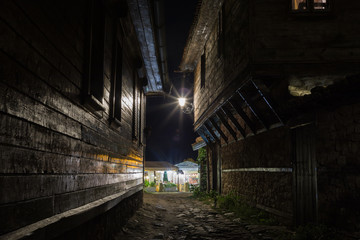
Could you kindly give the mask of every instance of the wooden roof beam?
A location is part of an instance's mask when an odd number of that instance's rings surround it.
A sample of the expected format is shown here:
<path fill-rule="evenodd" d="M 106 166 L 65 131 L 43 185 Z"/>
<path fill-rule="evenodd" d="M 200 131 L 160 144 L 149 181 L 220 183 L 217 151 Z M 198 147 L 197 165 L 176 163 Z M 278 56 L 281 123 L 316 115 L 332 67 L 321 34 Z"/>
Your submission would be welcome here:
<path fill-rule="evenodd" d="M 223 115 L 221 111 L 221 110 L 216 113 L 216 114 L 222 123 L 233 137 L 236 142 L 237 140 L 236 132 L 231 128 L 231 127 Z"/>
<path fill-rule="evenodd" d="M 239 103 L 234 99 L 233 98 L 228 100 L 229 103 L 235 110 L 240 116 L 249 127 L 253 134 L 256 134 L 255 124 L 252 121 L 243 110 Z"/>
<path fill-rule="evenodd" d="M 210 134 L 214 139 L 216 143 L 220 144 L 220 141 L 217 136 L 212 129 L 210 125 L 206 122 L 205 121 L 204 126 Z"/>
<path fill-rule="evenodd" d="M 208 139 L 204 134 L 200 128 L 197 132 L 204 141 L 205 141 L 206 145 L 207 145 L 212 141 Z"/>
<path fill-rule="evenodd" d="M 223 106 L 224 107 L 221 107 L 222 110 L 229 118 L 240 132 L 243 137 L 245 138 L 246 136 L 245 130 L 242 127 L 233 115 L 230 110 L 229 110 Z"/>
<path fill-rule="evenodd" d="M 226 143 L 228 143 L 228 139 L 227 137 L 215 121 L 215 120 L 210 117 L 209 120 L 213 126 L 219 133 L 223 139 L 224 139 Z"/>
<path fill-rule="evenodd" d="M 258 110 L 255 106 L 251 99 L 243 93 L 238 90 L 237 92 L 238 94 L 247 105 L 253 113 L 255 116 L 260 122 L 268 131 L 269 127 L 269 126 Z"/>
<path fill-rule="evenodd" d="M 276 104 L 274 104 L 271 98 L 266 92 L 267 91 L 262 91 L 261 88 L 266 85 L 261 81 L 263 80 L 257 79 L 252 79 L 251 81 L 254 86 L 262 97 L 266 103 L 272 111 L 274 114 L 278 119 L 282 125 L 284 125 L 284 121 L 283 120 L 278 113 L 278 112 L 276 109 Z"/>

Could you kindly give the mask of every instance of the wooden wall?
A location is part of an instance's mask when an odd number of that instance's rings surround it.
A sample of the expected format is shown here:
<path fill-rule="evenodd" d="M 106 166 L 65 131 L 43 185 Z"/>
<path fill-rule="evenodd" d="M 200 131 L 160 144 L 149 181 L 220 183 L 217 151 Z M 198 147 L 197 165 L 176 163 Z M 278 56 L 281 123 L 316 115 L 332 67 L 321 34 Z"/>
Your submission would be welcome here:
<path fill-rule="evenodd" d="M 253 68 L 261 75 L 319 75 L 338 75 L 358 73 L 360 57 L 360 32 L 356 29 L 360 29 L 360 5 L 359 1 L 353 0 L 348 1 L 334 0 L 330 1 L 330 10 L 321 12 L 303 13 L 291 11 L 291 1 L 285 0 L 266 1 L 257 0 L 251 1 L 249 25 L 250 24 L 252 60 L 254 64 L 260 66 Z"/>
<path fill-rule="evenodd" d="M 64 0 L 48 1 L 42 0 L 30 1 L 1 1 L 0 6 L 0 184 L 0 235 L 37 221 L 127 189 L 136 192 L 142 189 L 143 165 L 143 147 L 139 139 L 133 140 L 132 134 L 133 120 L 133 101 L 142 99 L 141 108 L 144 112 L 144 98 L 139 86 L 133 91 L 136 73 L 133 59 L 138 52 L 137 42 L 129 14 L 116 22 L 108 13 L 105 20 L 105 43 L 104 94 L 103 105 L 105 110 L 100 112 L 100 117 L 83 105 L 84 73 L 89 60 L 85 57 L 87 49 L 88 5 L 90 1 L 81 0 L 77 1 Z M 124 51 L 123 60 L 122 112 L 121 125 L 119 129 L 111 127 L 109 123 L 109 103 L 112 74 L 114 28 L 120 29 L 125 26 L 121 36 Z M 144 124 L 144 118 L 135 122 Z"/>
<path fill-rule="evenodd" d="M 200 58 L 194 73 L 194 101 L 195 109 L 194 113 L 196 122 L 206 110 L 217 102 L 222 100 L 221 96 L 224 91 L 228 89 L 235 79 L 240 84 L 244 79 L 238 79 L 239 74 L 243 73 L 247 66 L 249 61 L 249 54 L 248 39 L 249 35 L 248 16 L 248 1 L 241 1 L 229 0 L 224 2 L 224 7 L 218 10 L 223 12 L 222 23 L 219 24 L 219 16 L 217 16 L 217 20 L 211 30 L 207 41 L 204 47 L 205 59 L 205 86 L 201 87 L 200 79 L 201 73 L 201 63 Z M 224 41 L 222 47 L 218 40 L 219 34 L 219 27 L 223 26 L 222 34 Z M 223 48 L 220 55 L 218 48 Z"/>
<path fill-rule="evenodd" d="M 217 55 L 218 47 L 218 21 L 210 28 L 208 37 L 204 49 L 206 62 L 205 73 L 205 86 L 201 87 L 200 79 L 201 73 L 201 66 L 200 56 L 195 71 L 194 92 L 195 122 L 201 124 L 202 116 L 215 110 L 219 104 L 231 96 L 232 92 L 245 80 L 250 77 L 263 78 L 266 82 L 268 78 L 277 78 L 285 82 L 290 79 L 311 80 L 341 79 L 347 76 L 359 74 L 360 64 L 360 32 L 356 30 L 360 28 L 360 2 L 352 0 L 345 3 L 339 0 L 331 0 L 330 11 L 311 13 L 302 13 L 291 11 L 291 0 L 255 1 L 240 1 L 226 0 L 223 5 L 223 21 L 224 50 L 221 56 Z M 199 127 L 195 123 L 195 128 Z"/>

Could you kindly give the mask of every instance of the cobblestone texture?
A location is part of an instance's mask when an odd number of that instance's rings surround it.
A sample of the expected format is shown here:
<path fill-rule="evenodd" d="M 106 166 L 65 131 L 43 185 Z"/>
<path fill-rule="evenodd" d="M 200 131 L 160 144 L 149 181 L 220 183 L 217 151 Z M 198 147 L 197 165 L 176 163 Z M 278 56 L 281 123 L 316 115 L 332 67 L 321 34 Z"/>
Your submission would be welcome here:
<path fill-rule="evenodd" d="M 113 239 L 163 239 L 170 240 L 174 239 L 178 240 L 201 239 L 213 239 L 254 240 L 273 239 L 274 234 L 275 236 L 288 231 L 283 227 L 279 226 L 266 226 L 250 225 L 238 218 L 234 218 L 232 213 L 220 213 L 214 210 L 208 205 L 194 199 L 190 198 L 191 194 L 181 193 L 174 193 L 170 194 L 144 194 L 144 205 L 129 221 Z"/>

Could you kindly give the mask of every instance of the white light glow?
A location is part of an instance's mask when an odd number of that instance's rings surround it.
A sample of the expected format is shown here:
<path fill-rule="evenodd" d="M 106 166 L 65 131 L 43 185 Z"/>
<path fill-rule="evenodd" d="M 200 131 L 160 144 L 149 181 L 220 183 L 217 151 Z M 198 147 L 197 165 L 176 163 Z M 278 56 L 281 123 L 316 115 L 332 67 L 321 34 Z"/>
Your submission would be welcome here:
<path fill-rule="evenodd" d="M 186 99 L 184 98 L 180 98 L 178 99 L 180 107 L 184 107 L 186 102 Z"/>

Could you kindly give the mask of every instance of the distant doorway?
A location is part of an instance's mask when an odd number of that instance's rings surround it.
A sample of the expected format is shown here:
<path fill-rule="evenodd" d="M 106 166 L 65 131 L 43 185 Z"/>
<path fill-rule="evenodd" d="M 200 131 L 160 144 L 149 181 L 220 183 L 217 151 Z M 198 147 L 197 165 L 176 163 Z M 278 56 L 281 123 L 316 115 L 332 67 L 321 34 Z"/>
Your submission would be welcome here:
<path fill-rule="evenodd" d="M 307 125 L 299 127 L 292 130 L 293 146 L 293 164 L 294 204 L 295 221 L 296 225 L 300 225 L 317 221 L 317 176 L 315 144 L 315 127 L 312 123 Z"/>

